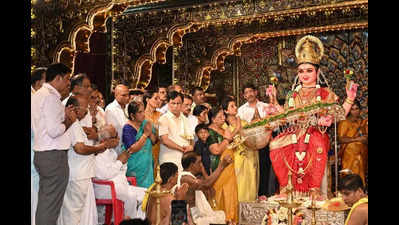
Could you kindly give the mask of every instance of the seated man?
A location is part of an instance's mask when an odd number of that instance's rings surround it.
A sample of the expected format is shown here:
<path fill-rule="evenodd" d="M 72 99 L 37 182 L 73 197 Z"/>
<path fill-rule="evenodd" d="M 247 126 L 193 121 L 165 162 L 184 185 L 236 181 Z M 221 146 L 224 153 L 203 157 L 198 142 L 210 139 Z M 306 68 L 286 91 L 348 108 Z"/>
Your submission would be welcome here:
<path fill-rule="evenodd" d="M 125 151 L 118 155 L 114 149 L 107 149 L 107 150 L 96 155 L 95 160 L 95 177 L 102 180 L 109 180 L 114 182 L 116 193 L 116 197 L 124 202 L 124 215 L 131 218 L 138 218 L 145 219 L 145 214 L 140 207 L 147 188 L 143 188 L 129 185 L 126 175 L 127 165 L 127 161 L 131 154 Z M 101 185 L 94 185 L 95 197 L 102 199 L 111 199 L 111 193 L 108 186 Z M 99 133 L 99 139 L 111 136 L 117 136 L 116 130 L 110 125 L 106 125 Z"/>
<path fill-rule="evenodd" d="M 184 184 L 174 192 L 170 190 L 176 185 L 177 181 L 178 172 L 178 168 L 175 164 L 170 162 L 167 162 L 160 165 L 160 175 L 162 180 L 161 187 L 161 191 L 169 191 L 169 193 L 161 197 L 160 198 L 160 219 L 161 217 L 160 225 L 169 225 L 171 220 L 171 204 L 172 200 L 184 200 L 188 188 L 188 184 Z M 143 207 L 147 213 L 147 217 L 151 225 L 156 225 L 157 212 L 157 208 L 156 199 L 152 196 L 147 193 L 146 196 L 147 202 L 143 203 L 144 207 Z M 191 225 L 193 224 L 191 219 L 190 210 L 187 210 L 188 224 Z M 150 192 L 154 185 L 149 188 Z"/>
<path fill-rule="evenodd" d="M 368 196 L 364 192 L 364 187 L 362 179 L 359 175 L 355 174 L 351 174 L 343 177 L 340 183 L 339 190 L 341 193 L 344 201 L 347 205 L 352 207 L 349 213 L 345 222 L 345 225 L 368 225 Z"/>
<path fill-rule="evenodd" d="M 94 175 L 94 166 L 95 158 L 94 154 L 101 152 L 109 148 L 115 147 L 120 141 L 116 138 L 110 138 L 94 146 L 89 142 L 88 138 L 83 129 L 81 123 L 82 120 L 88 112 L 87 108 L 88 100 L 79 95 L 69 97 L 66 106 L 73 105 L 78 120 L 75 121 L 67 131 L 69 137 L 72 145 L 68 153 L 69 175 L 69 181 L 65 193 L 63 202 L 57 224 L 60 225 L 64 224 L 73 225 L 97 225 L 97 213 L 95 205 L 95 200 L 93 186 L 91 179 Z"/>
<path fill-rule="evenodd" d="M 184 171 L 178 175 L 178 185 L 187 183 L 189 187 L 186 196 L 186 200 L 190 207 L 194 222 L 199 225 L 220 224 L 225 222 L 225 215 L 223 211 L 213 211 L 208 202 L 204 194 L 206 192 L 208 199 L 212 199 L 212 196 L 208 196 L 214 191 L 212 186 L 220 175 L 224 168 L 228 166 L 232 161 L 231 157 L 228 155 L 222 159 L 217 168 L 209 177 L 206 173 L 202 163 L 201 156 L 196 152 L 188 152 L 183 155 L 182 164 Z M 202 174 L 204 178 L 197 178 L 197 176 L 201 176 Z"/>

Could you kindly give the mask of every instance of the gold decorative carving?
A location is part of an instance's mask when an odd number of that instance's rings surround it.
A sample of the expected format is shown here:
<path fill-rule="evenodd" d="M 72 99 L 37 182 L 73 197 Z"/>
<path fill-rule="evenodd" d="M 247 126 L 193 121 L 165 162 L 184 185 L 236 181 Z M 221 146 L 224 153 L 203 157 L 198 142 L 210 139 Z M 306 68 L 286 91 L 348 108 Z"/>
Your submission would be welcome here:
<path fill-rule="evenodd" d="M 224 68 L 224 65 L 222 65 L 226 56 L 233 55 L 240 56 L 241 47 L 245 44 L 253 43 L 259 40 L 264 40 L 269 38 L 290 36 L 297 35 L 302 35 L 312 33 L 317 33 L 330 31 L 345 30 L 365 28 L 369 27 L 368 26 L 368 22 L 361 22 L 357 23 L 352 23 L 333 25 L 324 26 L 290 30 L 282 31 L 261 33 L 257 34 L 253 34 L 246 36 L 242 37 L 242 36 L 234 38 L 229 42 L 228 46 L 219 49 L 215 51 L 212 57 L 211 63 L 203 66 L 198 69 L 197 76 L 197 84 L 205 90 L 209 87 L 210 81 L 210 75 L 213 70 L 220 70 Z M 218 58 L 223 55 L 222 59 Z"/>

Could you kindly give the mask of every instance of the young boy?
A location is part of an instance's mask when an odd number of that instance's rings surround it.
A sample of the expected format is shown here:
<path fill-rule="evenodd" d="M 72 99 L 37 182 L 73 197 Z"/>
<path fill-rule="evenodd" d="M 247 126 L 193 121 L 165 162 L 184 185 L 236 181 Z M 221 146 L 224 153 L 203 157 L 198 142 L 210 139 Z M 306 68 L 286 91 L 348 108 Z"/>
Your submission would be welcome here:
<path fill-rule="evenodd" d="M 207 140 L 209 136 L 208 127 L 206 124 L 198 124 L 195 128 L 195 132 L 198 137 L 198 139 L 195 144 L 194 147 L 194 151 L 201 155 L 203 165 L 208 175 L 210 175 L 210 158 L 209 145 L 207 144 Z"/>

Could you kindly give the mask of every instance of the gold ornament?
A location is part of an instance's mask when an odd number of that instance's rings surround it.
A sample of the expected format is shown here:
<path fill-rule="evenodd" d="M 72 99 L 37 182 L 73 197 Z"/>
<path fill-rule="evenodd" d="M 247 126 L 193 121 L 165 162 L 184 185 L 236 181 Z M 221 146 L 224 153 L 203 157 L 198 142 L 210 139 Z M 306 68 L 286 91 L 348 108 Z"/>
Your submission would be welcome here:
<path fill-rule="evenodd" d="M 324 48 L 322 42 L 316 37 L 311 35 L 307 35 L 300 39 L 297 44 L 295 50 L 295 52 L 297 60 L 297 64 L 306 63 L 310 63 L 318 65 L 320 62 L 324 53 Z"/>

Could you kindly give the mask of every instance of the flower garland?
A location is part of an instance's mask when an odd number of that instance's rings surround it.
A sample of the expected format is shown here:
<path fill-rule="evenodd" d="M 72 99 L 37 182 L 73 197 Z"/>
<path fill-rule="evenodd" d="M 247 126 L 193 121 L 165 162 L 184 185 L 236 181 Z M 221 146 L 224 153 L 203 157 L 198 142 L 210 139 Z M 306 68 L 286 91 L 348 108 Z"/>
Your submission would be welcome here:
<path fill-rule="evenodd" d="M 275 122 L 276 121 L 281 120 L 281 122 L 285 122 L 287 121 L 282 121 L 289 116 L 294 115 L 300 113 L 317 113 L 324 110 L 328 113 L 340 113 L 338 109 L 336 108 L 343 108 L 337 103 L 327 103 L 319 102 L 311 105 L 306 106 L 287 111 L 280 114 L 264 118 L 265 119 L 247 125 L 242 128 L 244 129 L 248 129 L 260 126 L 263 126 L 271 122 Z"/>

